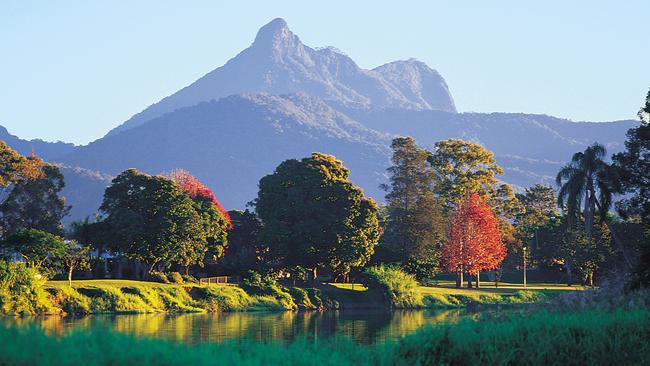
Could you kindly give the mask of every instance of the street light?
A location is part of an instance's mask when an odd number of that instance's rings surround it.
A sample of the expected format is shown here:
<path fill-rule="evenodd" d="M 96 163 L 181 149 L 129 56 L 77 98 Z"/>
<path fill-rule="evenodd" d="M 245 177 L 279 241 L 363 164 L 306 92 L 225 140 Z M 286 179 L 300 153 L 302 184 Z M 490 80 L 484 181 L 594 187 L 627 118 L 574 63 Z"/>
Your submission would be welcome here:
<path fill-rule="evenodd" d="M 526 271 L 526 246 L 523 246 L 523 284 L 524 290 L 527 286 Z"/>

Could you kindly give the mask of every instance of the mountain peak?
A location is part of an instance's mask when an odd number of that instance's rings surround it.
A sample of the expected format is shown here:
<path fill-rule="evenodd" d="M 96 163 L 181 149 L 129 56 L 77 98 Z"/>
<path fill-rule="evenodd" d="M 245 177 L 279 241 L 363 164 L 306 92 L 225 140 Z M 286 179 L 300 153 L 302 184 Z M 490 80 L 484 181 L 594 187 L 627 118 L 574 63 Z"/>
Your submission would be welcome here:
<path fill-rule="evenodd" d="M 276 18 L 271 21 L 259 29 L 253 44 L 255 46 L 266 46 L 271 45 L 274 49 L 283 44 L 291 43 L 296 36 L 291 32 L 285 20 L 281 18 Z"/>

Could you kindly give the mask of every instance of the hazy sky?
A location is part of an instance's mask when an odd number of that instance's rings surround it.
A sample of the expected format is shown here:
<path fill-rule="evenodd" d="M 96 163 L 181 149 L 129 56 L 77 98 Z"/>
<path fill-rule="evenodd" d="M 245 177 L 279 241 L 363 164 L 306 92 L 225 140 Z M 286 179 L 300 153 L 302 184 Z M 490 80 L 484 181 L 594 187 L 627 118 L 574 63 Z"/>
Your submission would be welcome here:
<path fill-rule="evenodd" d="M 282 17 L 305 44 L 313 47 L 334 46 L 351 56 L 361 67 L 370 68 L 398 59 L 417 58 L 440 72 L 447 81 L 459 111 L 543 113 L 572 119 L 601 121 L 634 118 L 650 85 L 650 27 L 648 23 L 650 1 L 514 1 L 320 1 L 86 1 L 3 1 L 0 6 L 0 123 L 20 137 L 86 143 L 102 136 L 109 130 L 151 104 L 185 86 L 225 62 L 250 45 L 258 29 L 275 17 Z"/>

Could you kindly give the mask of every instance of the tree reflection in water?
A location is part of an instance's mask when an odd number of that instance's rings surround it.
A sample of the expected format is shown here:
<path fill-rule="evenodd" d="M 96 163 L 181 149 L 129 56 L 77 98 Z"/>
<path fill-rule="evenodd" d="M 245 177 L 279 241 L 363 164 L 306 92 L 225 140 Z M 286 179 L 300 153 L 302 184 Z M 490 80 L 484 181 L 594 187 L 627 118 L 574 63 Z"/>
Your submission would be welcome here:
<path fill-rule="evenodd" d="M 292 312 L 245 312 L 202 314 L 175 314 L 94 315 L 83 317 L 60 317 L 54 316 L 26 318 L 3 318 L 2 322 L 12 322 L 20 325 L 36 324 L 52 334 L 61 334 L 69 330 L 78 328 L 111 329 L 115 331 L 146 337 L 165 338 L 189 343 L 206 342 L 221 342 L 229 340 L 250 339 L 261 341 L 290 341 L 297 338 L 305 338 L 313 340 L 337 339 L 343 337 L 348 337 L 359 343 L 369 344 L 396 338 L 411 333 L 424 326 L 445 322 L 454 322 L 467 313 L 457 310 L 436 311 L 432 310 L 403 310 L 397 311 L 375 310 L 317 311 Z"/>

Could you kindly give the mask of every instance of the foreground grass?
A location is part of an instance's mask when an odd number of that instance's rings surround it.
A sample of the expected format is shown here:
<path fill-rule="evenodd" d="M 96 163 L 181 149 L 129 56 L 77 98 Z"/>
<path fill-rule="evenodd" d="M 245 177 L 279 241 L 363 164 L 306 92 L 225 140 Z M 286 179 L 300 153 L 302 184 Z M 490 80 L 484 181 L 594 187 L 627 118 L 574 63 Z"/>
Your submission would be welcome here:
<path fill-rule="evenodd" d="M 598 365 L 622 364 L 627 365 L 647 364 L 650 351 L 650 312 L 645 309 L 613 312 L 589 311 L 578 313 L 553 313 L 521 314 L 503 319 L 489 319 L 480 321 L 464 320 L 455 325 L 447 324 L 423 329 L 398 341 L 369 346 L 360 346 L 348 340 L 320 342 L 301 340 L 285 345 L 278 343 L 259 343 L 245 340 L 220 344 L 201 344 L 193 346 L 162 340 L 138 338 L 100 328 L 72 331 L 61 337 L 49 335 L 37 327 L 0 326 L 0 365 L 72 365 L 81 364 L 104 365 L 165 365 L 190 364 L 265 365 L 272 364 L 295 365 L 474 365 L 529 365 L 533 364 Z"/>

